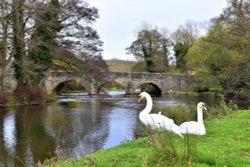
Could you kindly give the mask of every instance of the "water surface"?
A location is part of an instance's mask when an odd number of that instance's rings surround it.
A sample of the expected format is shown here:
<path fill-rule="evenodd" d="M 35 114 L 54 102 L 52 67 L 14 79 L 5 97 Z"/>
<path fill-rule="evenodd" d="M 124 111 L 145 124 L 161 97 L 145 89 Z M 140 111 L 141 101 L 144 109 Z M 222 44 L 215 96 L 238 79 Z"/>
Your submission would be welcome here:
<path fill-rule="evenodd" d="M 58 102 L 49 104 L 42 106 L 38 106 L 20 107 L 16 109 L 0 109 L 0 166 L 7 167 L 21 166 L 32 167 L 39 161 L 42 161 L 53 156 L 56 149 L 60 154 L 69 158 L 78 158 L 101 149 L 109 148 L 134 138 L 141 124 L 138 120 L 138 114 L 145 107 L 145 102 L 137 103 L 137 97 L 125 95 L 123 91 L 116 91 L 114 92 L 109 92 L 109 96 L 99 95 L 101 96 L 90 96 L 84 93 L 67 94 L 59 97 Z M 213 96 L 170 95 L 165 95 L 153 98 L 155 104 L 168 106 L 182 104 L 194 106 L 200 101 L 204 101 L 210 106 L 220 101 Z"/>

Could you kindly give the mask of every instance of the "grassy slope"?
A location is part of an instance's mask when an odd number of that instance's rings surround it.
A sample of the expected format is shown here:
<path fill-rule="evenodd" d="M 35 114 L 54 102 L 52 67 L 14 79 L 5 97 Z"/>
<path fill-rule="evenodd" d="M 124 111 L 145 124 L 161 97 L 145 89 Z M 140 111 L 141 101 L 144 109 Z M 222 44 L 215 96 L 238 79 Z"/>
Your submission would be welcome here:
<path fill-rule="evenodd" d="M 110 71 L 113 72 L 131 72 L 131 68 L 135 65 L 136 62 L 130 61 L 120 60 L 115 59 L 111 60 L 106 60 L 106 62 L 108 66 Z"/>
<path fill-rule="evenodd" d="M 184 165 L 179 162 L 177 162 L 176 166 L 197 166 L 201 167 L 210 166 L 226 166 L 239 167 L 250 166 L 250 113 L 249 109 L 244 111 L 240 111 L 226 116 L 222 118 L 209 121 L 206 122 L 207 135 L 203 136 L 190 136 L 195 138 L 198 142 L 198 157 L 190 163 Z M 101 150 L 93 154 L 89 155 L 82 159 L 72 162 L 67 161 L 57 162 L 55 166 L 62 167 L 69 167 L 73 166 L 78 167 L 86 166 L 107 167 L 112 166 L 123 167 L 127 167 L 156 166 L 165 166 L 162 162 L 156 161 L 152 150 L 148 143 L 146 138 L 142 138 L 137 140 L 122 144 L 116 147 L 104 150 Z"/>

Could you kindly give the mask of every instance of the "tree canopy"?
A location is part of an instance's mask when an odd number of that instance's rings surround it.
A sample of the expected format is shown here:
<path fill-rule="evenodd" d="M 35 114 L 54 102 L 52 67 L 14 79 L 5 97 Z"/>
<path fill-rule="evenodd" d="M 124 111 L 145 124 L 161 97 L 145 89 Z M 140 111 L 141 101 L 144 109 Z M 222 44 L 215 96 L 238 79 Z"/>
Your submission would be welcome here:
<path fill-rule="evenodd" d="M 196 79 L 200 81 L 205 86 L 211 89 L 220 88 L 221 92 L 224 93 L 226 98 L 230 100 L 245 100 L 249 99 L 250 91 L 250 53 L 249 49 L 250 43 L 250 11 L 249 13 L 250 2 L 241 0 L 231 0 L 228 6 L 218 18 L 213 19 L 214 23 L 206 36 L 201 38 L 195 42 L 188 52 L 187 59 L 188 68 L 197 72 Z"/>
<path fill-rule="evenodd" d="M 135 56 L 137 60 L 146 62 L 145 63 L 146 71 L 151 72 L 163 72 L 168 70 L 169 60 L 168 61 L 169 52 L 169 48 L 170 42 L 168 37 L 166 31 L 160 31 L 157 27 L 153 28 L 149 26 L 145 26 L 137 32 L 137 39 L 127 48 L 126 49 L 128 54 L 131 54 Z"/>

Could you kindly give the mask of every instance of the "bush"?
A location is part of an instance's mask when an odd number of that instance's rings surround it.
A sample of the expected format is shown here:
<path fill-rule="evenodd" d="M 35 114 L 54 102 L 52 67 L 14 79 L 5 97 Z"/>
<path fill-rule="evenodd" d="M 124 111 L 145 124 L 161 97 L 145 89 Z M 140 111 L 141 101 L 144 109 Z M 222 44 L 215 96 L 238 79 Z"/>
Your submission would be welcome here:
<path fill-rule="evenodd" d="M 215 87 L 213 88 L 209 88 L 209 92 L 213 92 L 217 94 L 223 94 L 224 93 L 224 89 L 220 87 Z"/>
<path fill-rule="evenodd" d="M 43 91 L 40 87 L 31 85 L 32 84 L 26 83 L 19 83 L 15 91 L 15 96 L 17 100 L 20 104 L 29 105 L 38 104 L 42 104 L 43 102 Z"/>
<path fill-rule="evenodd" d="M 182 154 L 176 149 L 178 148 L 177 146 L 181 143 L 177 142 L 180 140 L 179 137 L 174 134 L 171 133 L 166 131 L 154 131 L 148 130 L 148 140 L 150 145 L 151 145 L 154 155 L 155 155 L 153 160 L 158 162 L 156 163 L 160 165 L 162 163 L 165 165 L 169 166 L 173 166 L 178 162 L 180 162 L 182 158 Z M 176 138 L 177 137 L 178 137 L 178 139 Z"/>
<path fill-rule="evenodd" d="M 226 102 L 223 98 L 220 102 L 220 105 L 216 106 L 211 108 L 209 112 L 209 117 L 214 118 L 216 118 L 222 115 L 226 115 L 231 113 L 237 110 L 238 109 L 237 105 L 229 102 L 230 103 L 226 103 Z"/>
<path fill-rule="evenodd" d="M 0 93 L 0 107 L 6 107 L 7 103 L 8 103 L 8 97 L 5 93 L 1 92 Z"/>
<path fill-rule="evenodd" d="M 179 125 L 184 122 L 189 121 L 194 119 L 196 115 L 196 112 L 191 112 L 191 111 L 187 106 L 183 105 L 178 105 L 176 106 L 166 107 L 158 106 L 154 106 L 154 107 L 153 111 L 157 113 L 161 111 L 162 115 L 164 115 L 174 120 L 174 122 L 178 125 Z"/>

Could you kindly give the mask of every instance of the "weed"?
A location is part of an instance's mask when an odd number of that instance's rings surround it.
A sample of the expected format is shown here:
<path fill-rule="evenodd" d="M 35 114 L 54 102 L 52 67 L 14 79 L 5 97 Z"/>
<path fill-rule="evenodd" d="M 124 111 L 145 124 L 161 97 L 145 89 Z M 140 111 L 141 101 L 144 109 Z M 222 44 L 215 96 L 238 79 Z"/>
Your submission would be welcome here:
<path fill-rule="evenodd" d="M 234 104 L 230 102 L 228 103 L 227 104 L 223 98 L 220 102 L 221 103 L 217 106 L 213 107 L 212 106 L 208 114 L 210 118 L 218 118 L 218 117 L 227 115 L 234 112 L 234 111 L 238 110 L 238 109 L 237 105 Z"/>

